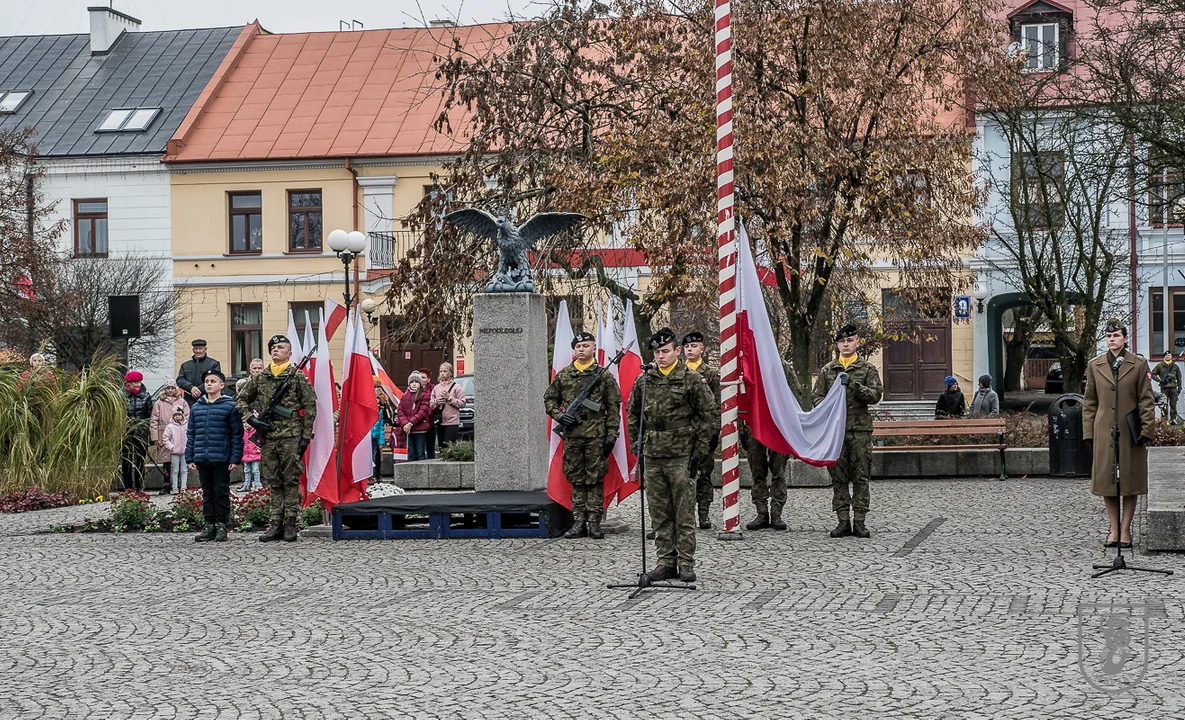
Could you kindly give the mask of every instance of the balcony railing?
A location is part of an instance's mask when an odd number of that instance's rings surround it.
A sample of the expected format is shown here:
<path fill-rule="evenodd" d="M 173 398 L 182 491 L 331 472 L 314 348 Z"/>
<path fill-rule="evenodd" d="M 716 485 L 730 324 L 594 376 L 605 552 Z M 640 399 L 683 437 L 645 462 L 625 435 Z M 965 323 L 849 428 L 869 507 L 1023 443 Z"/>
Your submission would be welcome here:
<path fill-rule="evenodd" d="M 419 243 L 420 237 L 418 232 L 408 229 L 401 229 L 388 232 L 369 231 L 368 269 L 392 269 L 405 257 L 407 253 Z"/>

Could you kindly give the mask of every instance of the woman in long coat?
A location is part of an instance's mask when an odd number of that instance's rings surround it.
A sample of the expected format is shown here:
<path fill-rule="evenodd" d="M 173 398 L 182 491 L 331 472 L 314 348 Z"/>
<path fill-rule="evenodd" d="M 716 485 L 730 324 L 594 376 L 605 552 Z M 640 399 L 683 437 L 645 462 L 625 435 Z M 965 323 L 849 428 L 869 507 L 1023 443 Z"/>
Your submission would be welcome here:
<path fill-rule="evenodd" d="M 1145 359 L 1127 350 L 1127 328 L 1117 320 L 1109 320 L 1106 327 L 1106 342 L 1108 351 L 1090 360 L 1087 365 L 1083 412 L 1083 429 L 1085 439 L 1093 443 L 1092 494 L 1103 497 L 1110 524 L 1110 532 L 1105 547 L 1131 547 L 1131 525 L 1137 503 L 1137 496 L 1147 494 L 1147 443 L 1154 434 L 1155 410 L 1149 365 Z M 1118 489 L 1112 482 L 1112 426 L 1117 414 L 1112 411 L 1115 405 L 1116 380 L 1113 369 L 1120 356 L 1122 360 L 1118 370 L 1119 482 Z M 1127 419 L 1129 412 L 1138 417 L 1139 437 L 1133 437 Z M 1119 498 L 1122 494 L 1123 526 L 1119 527 Z"/>

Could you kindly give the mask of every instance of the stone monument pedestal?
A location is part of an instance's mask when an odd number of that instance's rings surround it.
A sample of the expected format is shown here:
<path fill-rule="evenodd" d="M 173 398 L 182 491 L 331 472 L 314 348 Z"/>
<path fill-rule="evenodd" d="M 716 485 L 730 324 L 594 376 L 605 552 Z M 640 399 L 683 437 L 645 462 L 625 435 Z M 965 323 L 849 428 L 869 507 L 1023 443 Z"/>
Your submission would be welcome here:
<path fill-rule="evenodd" d="M 546 489 L 548 444 L 546 416 L 543 405 L 543 395 L 550 382 L 547 348 L 547 324 L 544 297 L 535 293 L 485 293 L 474 295 L 475 491 L 537 491 Z"/>

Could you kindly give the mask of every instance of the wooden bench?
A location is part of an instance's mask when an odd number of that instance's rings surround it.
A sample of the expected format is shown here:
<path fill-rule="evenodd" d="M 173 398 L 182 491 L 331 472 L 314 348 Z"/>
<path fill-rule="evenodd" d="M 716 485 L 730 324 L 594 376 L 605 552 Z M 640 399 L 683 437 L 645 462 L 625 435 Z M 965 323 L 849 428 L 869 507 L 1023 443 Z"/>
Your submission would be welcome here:
<path fill-rule="evenodd" d="M 930 420 L 873 421 L 873 437 L 939 436 L 959 436 L 996 434 L 999 442 L 992 444 L 874 446 L 874 451 L 907 451 L 953 449 L 999 449 L 1001 464 L 1000 480 L 1007 480 L 1005 453 L 1006 446 L 1004 436 L 1006 426 L 1003 418 L 951 418 L 953 419 Z"/>

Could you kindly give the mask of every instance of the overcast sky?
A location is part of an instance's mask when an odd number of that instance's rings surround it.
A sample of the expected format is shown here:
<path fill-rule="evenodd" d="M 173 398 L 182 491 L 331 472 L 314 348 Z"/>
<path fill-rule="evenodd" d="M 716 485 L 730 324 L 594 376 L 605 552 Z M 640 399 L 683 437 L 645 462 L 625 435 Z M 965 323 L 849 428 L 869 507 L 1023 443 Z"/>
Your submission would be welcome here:
<path fill-rule="evenodd" d="M 518 17 L 538 15 L 541 7 L 537 0 L 418 0 L 329 0 L 112 0 L 115 9 L 140 19 L 144 30 L 154 30 L 243 25 L 257 18 L 265 29 L 275 32 L 330 31 L 339 29 L 339 21 L 360 21 L 367 29 L 422 26 L 432 19 L 453 19 L 465 24 L 503 20 L 512 12 Z M 0 35 L 27 35 L 85 33 L 88 29 L 87 7 L 108 4 L 111 0 L 0 0 Z"/>

